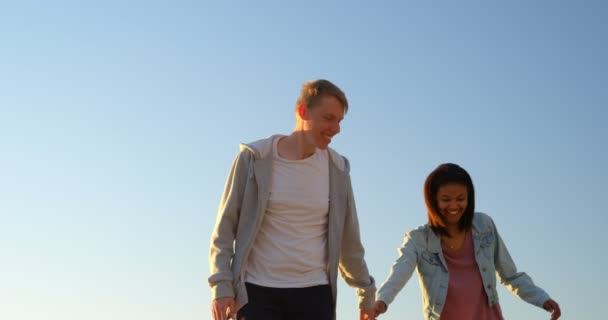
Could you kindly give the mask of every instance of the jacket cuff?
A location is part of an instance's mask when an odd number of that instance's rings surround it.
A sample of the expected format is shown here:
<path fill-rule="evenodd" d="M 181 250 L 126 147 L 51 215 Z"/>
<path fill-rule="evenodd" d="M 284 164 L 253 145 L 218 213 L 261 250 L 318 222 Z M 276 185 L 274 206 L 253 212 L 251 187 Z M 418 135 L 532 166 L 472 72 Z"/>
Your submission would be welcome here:
<path fill-rule="evenodd" d="M 393 302 L 394 298 L 392 298 L 386 294 L 382 293 L 377 293 L 375 299 L 376 297 L 376 301 L 380 301 L 384 302 L 387 307 L 387 311 L 389 306 L 392 302 Z"/>
<path fill-rule="evenodd" d="M 374 278 L 370 276 L 370 283 L 368 286 L 357 288 L 357 294 L 359 297 L 359 310 L 366 310 L 373 309 L 375 302 L 376 289 L 375 282 Z"/>
<path fill-rule="evenodd" d="M 542 292 L 536 300 L 536 301 L 534 304 L 538 307 L 543 308 L 543 304 L 548 300 L 551 299 L 549 295 L 547 293 L 543 292 Z"/>
<path fill-rule="evenodd" d="M 235 296 L 233 287 L 231 282 L 229 281 L 223 281 L 217 283 L 213 286 L 211 287 L 212 295 L 212 299 L 214 300 L 218 298 L 225 297 L 233 297 Z"/>

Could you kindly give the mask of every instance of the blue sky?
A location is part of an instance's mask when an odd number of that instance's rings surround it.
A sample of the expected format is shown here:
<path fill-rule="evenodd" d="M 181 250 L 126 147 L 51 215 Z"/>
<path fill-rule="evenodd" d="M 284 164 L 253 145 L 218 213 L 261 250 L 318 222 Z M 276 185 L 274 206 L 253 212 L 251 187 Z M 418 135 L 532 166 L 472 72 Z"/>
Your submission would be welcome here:
<path fill-rule="evenodd" d="M 607 257 L 600 236 L 608 225 L 605 210 L 606 163 L 608 46 L 606 40 L 608 6 L 602 1 L 414 2 L 348 2 L 64 1 L 17 1 L 0 3 L 0 216 L 4 222 L 0 226 L 0 318 L 14 320 L 209 319 L 210 292 L 205 281 L 208 275 L 208 246 L 224 181 L 239 144 L 274 134 L 291 132 L 294 126 L 293 107 L 303 81 L 325 77 L 339 85 L 349 97 L 350 110 L 332 146 L 349 158 L 368 265 L 379 284 L 386 278 L 404 232 L 426 222 L 421 188 L 427 174 L 441 162 L 457 162 L 469 171 L 476 185 L 477 209 L 493 216 L 519 268 L 529 274 L 561 304 L 564 319 L 601 319 Z M 412 278 L 382 319 L 421 319 L 421 303 L 417 278 Z M 549 315 L 500 289 L 502 310 L 508 319 L 546 319 Z M 355 292 L 340 282 L 338 320 L 357 318 Z"/>

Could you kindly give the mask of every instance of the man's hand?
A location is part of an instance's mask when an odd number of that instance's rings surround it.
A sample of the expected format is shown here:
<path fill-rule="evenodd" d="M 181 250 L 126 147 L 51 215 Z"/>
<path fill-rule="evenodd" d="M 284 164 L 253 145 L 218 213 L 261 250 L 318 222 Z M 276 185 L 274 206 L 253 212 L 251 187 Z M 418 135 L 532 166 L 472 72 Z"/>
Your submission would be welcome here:
<path fill-rule="evenodd" d="M 212 313 L 212 320 L 221 320 L 236 319 L 235 300 L 233 297 L 222 297 L 216 299 L 212 301 L 211 309 Z"/>

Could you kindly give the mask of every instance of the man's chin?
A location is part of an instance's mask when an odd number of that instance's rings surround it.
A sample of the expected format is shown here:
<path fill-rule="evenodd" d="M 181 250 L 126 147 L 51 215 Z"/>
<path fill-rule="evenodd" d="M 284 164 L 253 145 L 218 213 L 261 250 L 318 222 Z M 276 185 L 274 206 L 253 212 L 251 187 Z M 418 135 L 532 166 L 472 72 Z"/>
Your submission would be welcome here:
<path fill-rule="evenodd" d="M 331 142 L 331 140 L 324 140 L 321 142 L 317 143 L 317 148 L 324 150 L 328 148 Z"/>
<path fill-rule="evenodd" d="M 320 143 L 322 144 L 318 144 L 317 147 L 318 149 L 325 150 L 329 147 L 329 143 Z"/>

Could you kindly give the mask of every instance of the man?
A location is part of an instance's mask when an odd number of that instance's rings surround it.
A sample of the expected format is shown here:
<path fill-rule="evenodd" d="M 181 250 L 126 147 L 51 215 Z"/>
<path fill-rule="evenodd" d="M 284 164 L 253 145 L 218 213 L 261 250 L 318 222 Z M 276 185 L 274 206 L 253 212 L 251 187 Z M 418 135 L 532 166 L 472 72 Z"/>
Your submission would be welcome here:
<path fill-rule="evenodd" d="M 212 290 L 212 314 L 214 320 L 238 319 L 255 320 L 291 320 L 308 319 L 335 320 L 338 269 L 348 285 L 358 288 L 360 319 L 373 319 L 375 287 L 374 279 L 370 276 L 365 261 L 349 172 L 349 161 L 327 146 L 340 131 L 340 124 L 348 109 L 348 102 L 342 90 L 328 80 L 317 80 L 305 83 L 296 104 L 296 127 L 289 136 L 276 135 L 241 146 L 226 183 L 214 231 L 211 238 L 209 284 Z"/>

